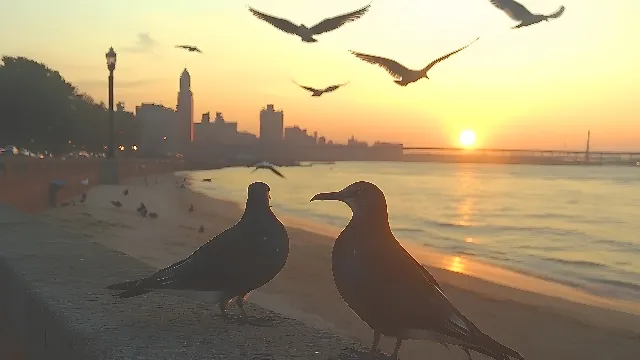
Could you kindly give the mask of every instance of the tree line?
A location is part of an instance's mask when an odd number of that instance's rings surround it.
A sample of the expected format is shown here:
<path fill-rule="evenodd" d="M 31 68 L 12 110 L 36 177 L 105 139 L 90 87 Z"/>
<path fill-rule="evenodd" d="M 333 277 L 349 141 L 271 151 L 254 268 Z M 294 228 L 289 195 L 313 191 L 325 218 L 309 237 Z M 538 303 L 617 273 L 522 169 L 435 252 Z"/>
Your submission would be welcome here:
<path fill-rule="evenodd" d="M 0 66 L 0 147 L 11 145 L 42 153 L 48 152 L 56 155 L 83 150 L 93 153 L 107 152 L 104 147 L 108 144 L 108 107 L 102 102 L 96 102 L 89 94 L 81 92 L 73 85 L 65 80 L 60 73 L 39 62 L 23 57 L 3 56 Z M 141 129 L 133 114 L 125 111 L 116 111 L 114 115 L 115 120 L 116 146 L 123 145 L 128 151 L 134 145 L 139 143 Z"/>

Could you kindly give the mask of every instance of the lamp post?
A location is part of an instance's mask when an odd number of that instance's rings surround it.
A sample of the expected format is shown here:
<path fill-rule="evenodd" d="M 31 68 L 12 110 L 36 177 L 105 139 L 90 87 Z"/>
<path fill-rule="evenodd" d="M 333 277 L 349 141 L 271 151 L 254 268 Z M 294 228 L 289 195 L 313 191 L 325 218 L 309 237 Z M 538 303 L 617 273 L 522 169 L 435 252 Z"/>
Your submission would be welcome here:
<path fill-rule="evenodd" d="M 116 65 L 116 59 L 117 55 L 112 46 L 106 54 L 107 67 L 109 71 L 108 84 L 108 107 L 109 105 L 108 114 L 109 126 L 108 147 L 107 158 L 111 159 L 115 158 L 115 139 L 114 108 L 114 79 L 113 75 Z"/>

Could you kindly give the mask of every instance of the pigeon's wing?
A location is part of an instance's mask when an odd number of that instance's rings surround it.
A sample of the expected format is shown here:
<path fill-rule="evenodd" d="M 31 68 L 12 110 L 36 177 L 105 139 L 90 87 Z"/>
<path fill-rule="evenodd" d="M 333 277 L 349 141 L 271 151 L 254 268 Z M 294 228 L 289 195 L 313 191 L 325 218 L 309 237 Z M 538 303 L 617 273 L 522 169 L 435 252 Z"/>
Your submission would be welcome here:
<path fill-rule="evenodd" d="M 344 84 L 339 84 L 330 86 L 324 89 L 323 92 L 330 92 L 334 91 L 343 86 L 347 84 L 348 83 L 342 83 Z"/>
<path fill-rule="evenodd" d="M 532 16 L 533 14 L 521 4 L 513 0 L 490 0 L 493 5 L 497 8 L 505 12 L 508 16 L 514 20 L 518 21 L 522 21 Z"/>
<path fill-rule="evenodd" d="M 316 92 L 321 90 L 310 87 L 299 84 L 296 82 L 294 82 L 295 84 L 304 89 L 311 92 Z"/>
<path fill-rule="evenodd" d="M 393 60 L 387 58 L 371 55 L 366 54 L 353 51 L 349 51 L 354 55 L 360 59 L 366 62 L 377 65 L 384 69 L 391 75 L 397 79 L 401 78 L 403 74 L 405 74 L 410 71 L 410 70 L 403 65 Z"/>
<path fill-rule="evenodd" d="M 565 11 L 565 7 L 564 6 L 560 6 L 560 8 L 555 12 L 546 16 L 549 18 L 557 18 L 561 16 L 564 12 Z"/>
<path fill-rule="evenodd" d="M 279 176 L 283 178 L 285 178 L 285 176 L 272 166 L 267 167 L 274 173 Z"/>
<path fill-rule="evenodd" d="M 250 7 L 249 8 L 250 12 L 255 16 L 260 19 L 269 23 L 275 27 L 287 33 L 292 34 L 296 34 L 298 26 L 286 19 L 277 17 L 260 12 Z"/>
<path fill-rule="evenodd" d="M 317 35 L 331 31 L 336 29 L 340 27 L 349 22 L 355 21 L 364 15 L 370 8 L 370 4 L 360 9 L 349 13 L 325 19 L 313 26 L 309 29 L 312 34 Z"/>
<path fill-rule="evenodd" d="M 478 40 L 480 39 L 478 38 L 477 38 L 468 44 L 458 49 L 439 58 L 433 61 L 422 70 L 424 71 L 428 71 L 434 66 L 442 61 L 459 52 L 465 49 Z"/>

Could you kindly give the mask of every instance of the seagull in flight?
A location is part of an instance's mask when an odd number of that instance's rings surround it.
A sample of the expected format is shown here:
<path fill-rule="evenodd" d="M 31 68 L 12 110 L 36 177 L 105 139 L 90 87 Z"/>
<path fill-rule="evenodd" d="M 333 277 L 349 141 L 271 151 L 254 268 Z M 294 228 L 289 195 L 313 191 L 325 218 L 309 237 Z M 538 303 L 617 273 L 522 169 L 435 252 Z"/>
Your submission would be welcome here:
<path fill-rule="evenodd" d="M 297 25 L 286 19 L 277 17 L 260 12 L 250 7 L 249 8 L 250 12 L 255 16 L 260 19 L 287 33 L 299 36 L 303 42 L 312 43 L 318 41 L 312 37 L 337 29 L 345 24 L 356 20 L 363 16 L 369 9 L 371 4 L 369 4 L 358 10 L 348 13 L 325 19 L 309 28 L 303 24 Z"/>
<path fill-rule="evenodd" d="M 195 52 L 202 53 L 202 52 L 198 47 L 189 45 L 177 45 L 174 47 L 179 48 L 181 48 L 190 52 Z"/>
<path fill-rule="evenodd" d="M 285 176 L 277 170 L 273 164 L 264 161 L 254 165 L 254 169 L 252 173 L 260 169 L 268 169 L 272 171 L 272 172 L 280 177 L 285 178 Z"/>
<path fill-rule="evenodd" d="M 521 4 L 513 0 L 490 0 L 495 7 L 503 11 L 511 18 L 521 23 L 511 28 L 515 29 L 535 24 L 544 21 L 548 22 L 550 17 L 554 19 L 559 17 L 565 12 L 565 7 L 561 6 L 556 12 L 548 15 L 531 13 L 528 9 Z"/>
<path fill-rule="evenodd" d="M 387 58 L 351 51 L 351 53 L 360 59 L 366 62 L 377 65 L 384 69 L 397 80 L 393 81 L 400 86 L 406 86 L 423 78 L 429 79 L 427 73 L 432 67 L 453 55 L 465 49 L 479 39 L 478 37 L 470 43 L 433 61 L 423 69 L 419 70 L 412 70 L 393 60 Z"/>
<path fill-rule="evenodd" d="M 323 89 L 317 89 L 310 87 L 301 85 L 295 82 L 294 81 L 295 84 L 308 91 L 312 92 L 312 97 L 318 97 L 322 95 L 323 93 L 332 92 L 345 85 L 349 82 L 345 83 L 336 85 L 329 86 Z"/>

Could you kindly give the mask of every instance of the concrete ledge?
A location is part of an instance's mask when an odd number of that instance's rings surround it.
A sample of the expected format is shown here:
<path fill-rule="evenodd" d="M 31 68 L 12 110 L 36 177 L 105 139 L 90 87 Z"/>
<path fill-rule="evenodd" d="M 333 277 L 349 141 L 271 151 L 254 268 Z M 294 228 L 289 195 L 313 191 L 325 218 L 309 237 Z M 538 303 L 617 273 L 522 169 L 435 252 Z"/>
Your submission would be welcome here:
<path fill-rule="evenodd" d="M 174 297 L 161 294 L 149 294 L 123 301 L 114 297 L 104 287 L 111 283 L 150 273 L 153 269 L 126 255 L 78 237 L 35 218 L 12 210 L 7 206 L 0 206 L 0 310 L 4 312 L 33 359 L 61 360 L 130 359 L 142 360 L 179 359 L 350 359 L 367 359 L 366 348 L 321 330 L 313 329 L 301 323 L 254 306 L 250 307 L 251 314 L 271 317 L 276 327 L 270 328 L 229 324 L 220 319 L 216 304 L 204 304 L 188 298 Z"/>

